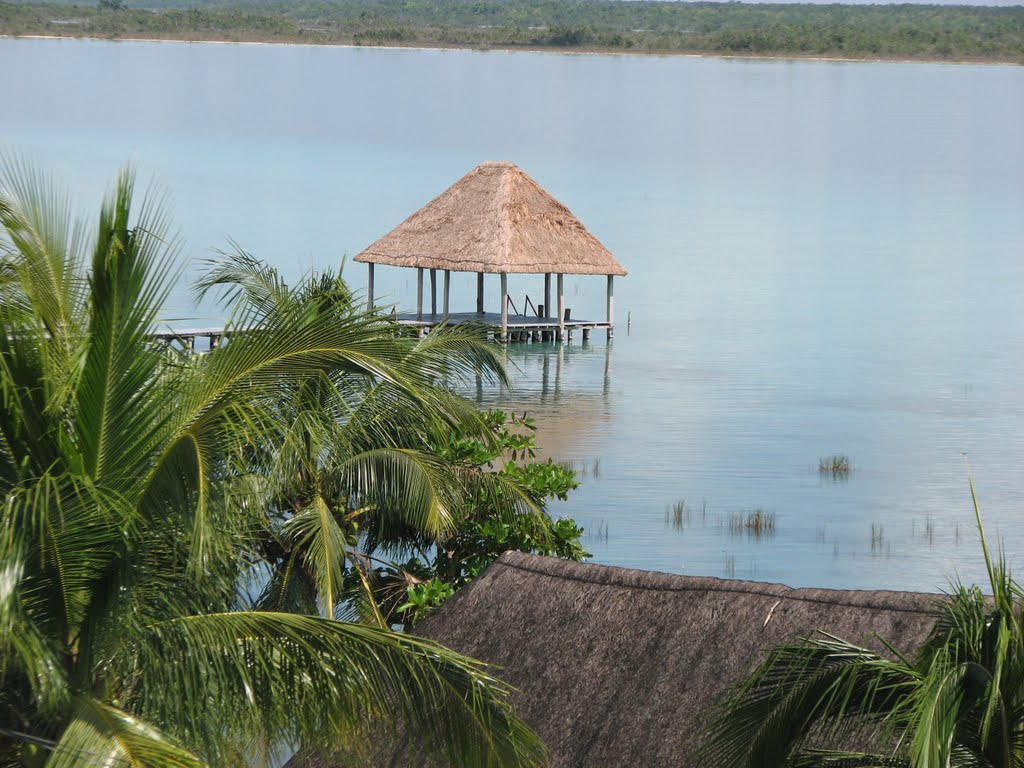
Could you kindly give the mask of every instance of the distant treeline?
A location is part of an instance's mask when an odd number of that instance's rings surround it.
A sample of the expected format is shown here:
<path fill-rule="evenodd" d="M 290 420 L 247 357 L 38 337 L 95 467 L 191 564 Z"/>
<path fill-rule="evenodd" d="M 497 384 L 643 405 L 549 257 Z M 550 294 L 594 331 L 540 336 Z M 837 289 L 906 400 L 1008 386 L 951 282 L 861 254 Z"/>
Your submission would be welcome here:
<path fill-rule="evenodd" d="M 43 34 L 78 36 L 280 41 L 421 46 L 528 47 L 592 50 L 866 58 L 998 61 L 1024 63 L 1024 6 L 1000 7 L 916 5 L 837 5 L 709 3 L 596 0 L 369 0 L 192 0 L 101 0 L 96 4 L 0 2 L 0 34 Z"/>

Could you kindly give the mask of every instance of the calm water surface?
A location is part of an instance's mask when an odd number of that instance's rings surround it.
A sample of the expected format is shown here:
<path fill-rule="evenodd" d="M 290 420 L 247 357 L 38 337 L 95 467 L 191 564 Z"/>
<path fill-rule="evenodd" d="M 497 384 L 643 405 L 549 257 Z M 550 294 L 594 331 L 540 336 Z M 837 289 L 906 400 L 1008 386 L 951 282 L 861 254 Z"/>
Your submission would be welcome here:
<path fill-rule="evenodd" d="M 0 144 L 45 158 L 91 210 L 116 169 L 129 160 L 169 192 L 191 269 L 233 240 L 294 276 L 356 254 L 482 160 L 513 160 L 572 208 L 631 272 L 616 284 L 619 329 L 613 344 L 512 347 L 518 385 L 513 393 L 483 392 L 482 401 L 536 414 L 547 451 L 582 468 L 582 488 L 554 511 L 582 520 L 595 561 L 631 567 L 835 587 L 937 589 L 951 577 L 983 578 L 967 485 L 969 461 L 989 524 L 1002 535 L 1010 561 L 1024 568 L 1021 473 L 1024 456 L 1024 68 L 217 45 L 0 40 L 5 96 L 0 112 Z M 576 318 L 603 312 L 603 277 L 568 282 L 569 303 Z M 775 514 L 775 535 L 758 538 L 731 533 L 728 517 L 758 509 Z M 215 309 L 191 306 L 184 280 L 166 315 L 169 323 L 217 321 Z M 414 301 L 415 274 L 381 268 L 377 285 L 403 306 Z M 856 467 L 846 483 L 820 479 L 817 459 L 832 453 L 848 453 Z M 513 278 L 513 299 L 541 294 L 540 279 Z M 472 279 L 453 279 L 455 304 L 472 305 Z M 677 527 L 666 508 L 683 500 L 689 512 Z M 345 272 L 356 287 L 364 286 L 364 273 L 350 265 Z"/>

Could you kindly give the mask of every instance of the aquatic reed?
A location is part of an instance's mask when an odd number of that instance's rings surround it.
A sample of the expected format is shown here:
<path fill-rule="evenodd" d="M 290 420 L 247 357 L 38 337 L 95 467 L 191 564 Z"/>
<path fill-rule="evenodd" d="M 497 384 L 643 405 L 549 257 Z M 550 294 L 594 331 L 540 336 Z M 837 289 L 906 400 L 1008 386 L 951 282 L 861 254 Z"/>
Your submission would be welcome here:
<path fill-rule="evenodd" d="M 826 475 L 830 476 L 834 479 L 847 478 L 852 470 L 852 465 L 849 457 L 845 454 L 834 454 L 819 459 L 818 472 L 822 475 Z"/>
<path fill-rule="evenodd" d="M 735 533 L 746 533 L 757 538 L 773 535 L 775 531 L 776 519 L 776 514 L 759 508 L 744 512 L 729 512 L 728 523 L 729 530 Z"/>
<path fill-rule="evenodd" d="M 692 518 L 692 514 L 691 509 L 686 505 L 685 498 L 666 506 L 665 517 L 666 523 L 671 522 L 673 528 L 679 530 L 683 528 L 685 524 L 689 523 Z"/>

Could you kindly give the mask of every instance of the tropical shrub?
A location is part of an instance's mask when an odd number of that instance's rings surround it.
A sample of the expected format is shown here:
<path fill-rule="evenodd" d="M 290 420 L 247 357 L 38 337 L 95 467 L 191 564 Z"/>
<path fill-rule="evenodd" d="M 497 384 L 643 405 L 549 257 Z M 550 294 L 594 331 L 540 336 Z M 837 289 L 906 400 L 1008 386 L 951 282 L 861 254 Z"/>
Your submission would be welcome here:
<path fill-rule="evenodd" d="M 486 413 L 486 420 L 496 442 L 469 437 L 454 429 L 445 444 L 437 447 L 438 452 L 454 465 L 475 473 L 490 473 L 512 485 L 480 488 L 470 499 L 452 534 L 434 546 L 429 556 L 410 558 L 399 566 L 377 569 L 377 580 L 386 596 L 388 586 L 404 588 L 405 602 L 395 605 L 391 616 L 401 618 L 407 627 L 411 627 L 430 611 L 471 581 L 504 552 L 512 550 L 579 561 L 589 557 L 580 540 L 584 531 L 570 518 L 553 519 L 546 513 L 547 502 L 556 499 L 565 500 L 570 491 L 579 486 L 572 468 L 550 461 L 536 461 L 535 422 L 525 415 L 518 418 L 501 411 Z M 530 516 L 512 516 L 500 514 L 508 487 L 519 488 L 537 508 L 537 514 Z"/>
<path fill-rule="evenodd" d="M 451 390 L 468 375 L 481 370 L 505 384 L 498 348 L 486 342 L 484 330 L 461 326 L 436 329 L 423 338 L 409 338 L 394 365 L 406 387 L 384 379 L 339 373 L 296 376 L 289 387 L 280 386 L 272 409 L 279 437 L 269 450 L 248 455 L 251 472 L 266 482 L 263 553 L 271 573 L 257 605 L 410 627 L 509 549 L 578 559 L 588 556 L 578 541 L 582 531 L 572 520 L 552 520 L 544 509 L 549 499 L 564 499 L 577 484 L 572 470 L 550 461 L 536 461 L 534 420 L 497 411 L 482 413 Z M 289 287 L 275 270 L 243 253 L 211 270 L 200 286 L 202 293 L 223 290 L 241 326 L 262 327 L 282 314 L 336 315 L 340 323 L 358 312 L 340 275 L 325 273 Z"/>

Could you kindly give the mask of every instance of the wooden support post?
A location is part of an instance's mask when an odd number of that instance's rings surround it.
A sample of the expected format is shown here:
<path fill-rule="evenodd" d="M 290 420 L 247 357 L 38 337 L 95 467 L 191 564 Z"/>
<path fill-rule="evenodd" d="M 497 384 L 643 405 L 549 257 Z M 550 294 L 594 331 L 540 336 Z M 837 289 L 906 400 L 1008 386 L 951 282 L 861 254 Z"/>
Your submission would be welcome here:
<path fill-rule="evenodd" d="M 563 274 L 557 273 L 557 310 L 558 330 L 556 340 L 563 341 L 565 337 L 565 298 L 564 291 Z"/>
<path fill-rule="evenodd" d="M 502 272 L 500 276 L 501 288 L 501 336 L 500 341 L 504 343 L 508 338 L 507 332 L 508 324 L 508 300 L 507 277 L 507 273 Z"/>
<path fill-rule="evenodd" d="M 220 344 L 221 336 L 220 334 L 212 334 L 210 337 L 210 351 L 214 350 L 218 348 Z"/>
<path fill-rule="evenodd" d="M 590 338 L 590 334 L 591 328 L 582 328 L 582 340 L 584 345 L 588 344 Z"/>
<path fill-rule="evenodd" d="M 555 377 L 553 394 L 556 401 L 561 398 L 560 397 L 562 373 L 564 366 L 564 359 L 565 349 L 564 345 L 559 345 L 557 352 L 556 363 Z"/>
<path fill-rule="evenodd" d="M 613 336 L 614 299 L 614 276 L 610 274 L 607 277 L 607 304 L 606 313 L 608 326 L 607 337 L 610 340 Z"/>
<path fill-rule="evenodd" d="M 417 269 L 417 320 L 422 320 L 423 308 L 423 272 L 425 271 L 421 267 Z"/>
<path fill-rule="evenodd" d="M 551 273 L 545 273 L 544 282 L 544 311 L 547 317 L 551 315 L 550 293 L 551 285 Z"/>
<path fill-rule="evenodd" d="M 450 271 L 445 269 L 443 280 L 443 314 L 445 319 L 447 319 L 449 312 L 449 302 L 450 280 Z"/>
<path fill-rule="evenodd" d="M 430 281 L 431 301 L 431 315 L 432 319 L 436 318 L 437 312 L 436 272 L 435 267 L 429 270 Z"/>
<path fill-rule="evenodd" d="M 484 274 L 481 272 L 477 274 L 477 314 L 483 315 L 484 311 Z"/>
<path fill-rule="evenodd" d="M 371 262 L 367 264 L 368 268 L 367 295 L 367 310 L 372 311 L 374 307 L 374 263 Z"/>
<path fill-rule="evenodd" d="M 606 344 L 603 384 L 603 394 L 607 397 L 610 392 L 611 370 L 611 364 L 612 344 Z"/>

